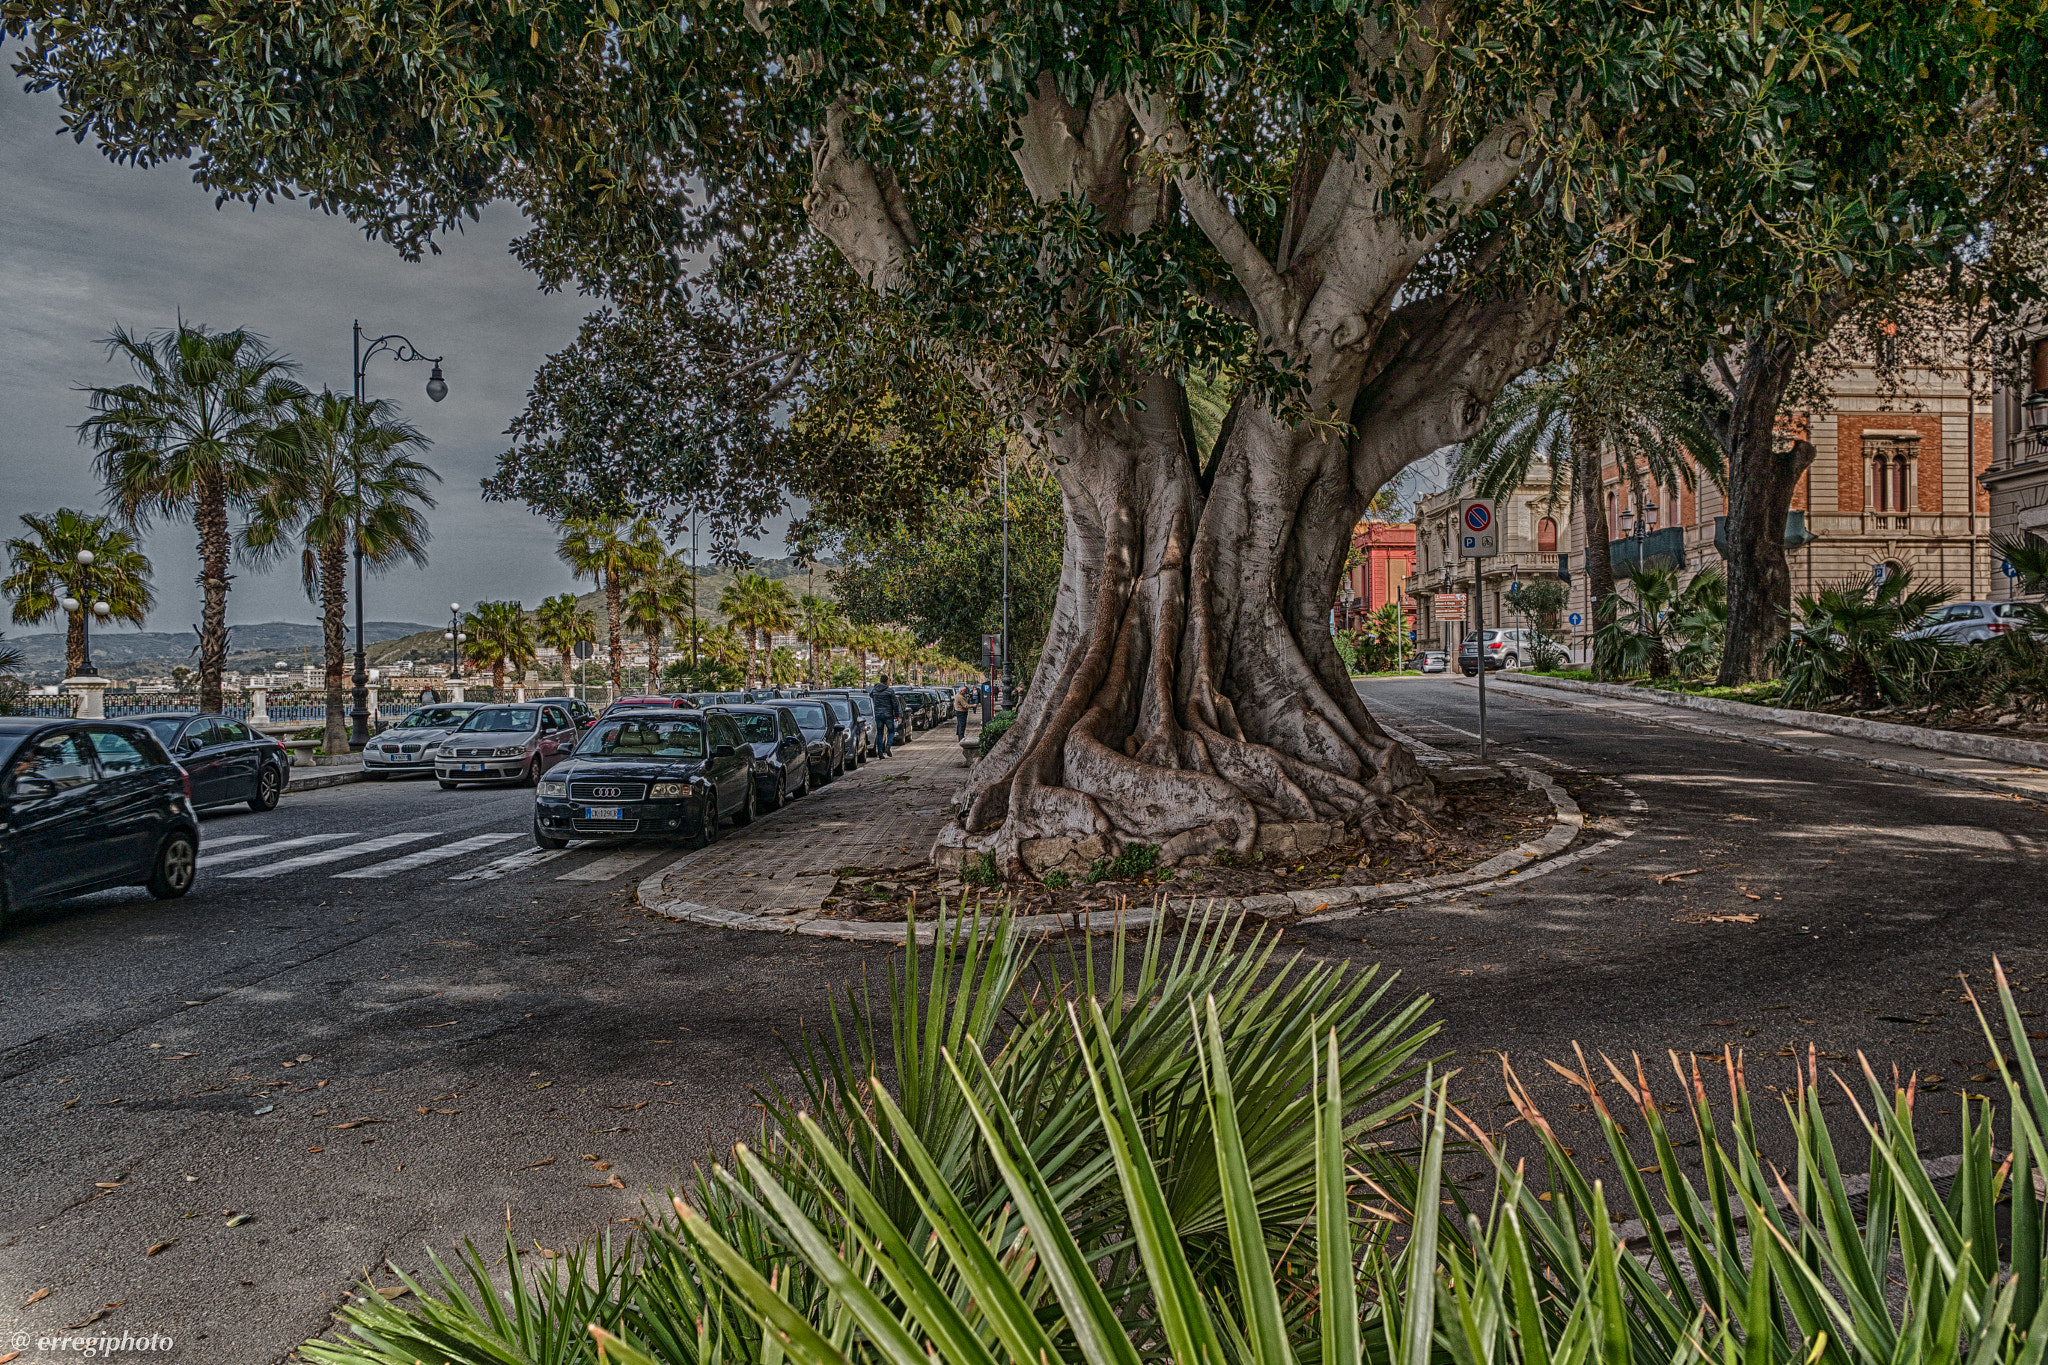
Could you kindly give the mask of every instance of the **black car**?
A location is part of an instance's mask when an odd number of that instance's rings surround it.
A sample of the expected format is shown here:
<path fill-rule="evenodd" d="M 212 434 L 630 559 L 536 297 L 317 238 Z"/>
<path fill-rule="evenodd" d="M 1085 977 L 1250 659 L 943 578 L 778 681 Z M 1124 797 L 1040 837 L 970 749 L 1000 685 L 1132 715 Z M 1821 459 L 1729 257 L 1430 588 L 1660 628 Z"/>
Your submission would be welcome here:
<path fill-rule="evenodd" d="M 900 686 L 893 689 L 906 722 L 906 729 L 911 731 L 928 729 L 935 722 L 935 710 L 932 695 L 922 688 Z"/>
<path fill-rule="evenodd" d="M 58 721 L 29 717 L 0 717 L 0 917 L 30 904 L 128 885 L 143 885 L 160 900 L 181 897 L 190 889 L 195 875 L 200 833 L 187 776 L 148 727 L 125 721 Z"/>
<path fill-rule="evenodd" d="M 190 778 L 192 804 L 199 809 L 245 801 L 257 814 L 274 809 L 290 778 L 290 757 L 282 742 L 233 719 L 215 714 L 162 713 L 129 718 L 132 723 L 144 725 Z"/>
<path fill-rule="evenodd" d="M 569 696 L 551 695 L 532 699 L 537 703 L 552 704 L 564 707 L 579 731 L 587 731 L 596 721 L 597 713 L 584 701 Z"/>
<path fill-rule="evenodd" d="M 812 699 L 820 701 L 832 708 L 836 717 L 847 729 L 845 767 L 861 767 L 874 749 L 874 734 L 871 699 L 864 712 L 849 689 L 813 692 Z M 859 693 L 860 700 L 868 700 L 865 693 Z"/>
<path fill-rule="evenodd" d="M 717 708 L 718 712 L 733 717 L 743 741 L 751 748 L 759 808 L 766 810 L 779 809 L 785 801 L 808 793 L 811 774 L 803 732 L 793 714 L 788 714 L 788 703 L 779 703 Z"/>
<path fill-rule="evenodd" d="M 839 712 L 822 698 L 813 695 L 776 704 L 778 708 L 787 711 L 795 721 L 805 743 L 810 779 L 814 784 L 823 785 L 846 771 L 851 731 L 840 718 Z"/>
<path fill-rule="evenodd" d="M 649 710 L 605 716 L 580 742 L 571 756 L 549 771 L 538 785 L 533 826 L 534 843 L 542 849 L 561 849 L 570 839 L 636 835 L 688 838 L 700 847 L 717 839 L 721 822 L 729 814 L 737 825 L 751 824 L 758 807 L 751 752 L 730 715 L 676 710 Z"/>

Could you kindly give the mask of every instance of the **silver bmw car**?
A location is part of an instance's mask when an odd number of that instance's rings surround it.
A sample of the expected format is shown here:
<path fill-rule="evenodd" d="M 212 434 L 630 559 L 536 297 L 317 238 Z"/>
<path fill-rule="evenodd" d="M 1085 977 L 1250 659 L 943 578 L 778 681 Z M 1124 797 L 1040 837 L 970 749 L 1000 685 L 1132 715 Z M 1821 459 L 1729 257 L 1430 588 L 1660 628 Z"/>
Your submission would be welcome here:
<path fill-rule="evenodd" d="M 381 778 L 409 774 L 432 775 L 435 770 L 435 753 L 442 740 L 461 726 L 483 704 L 479 703 L 432 704 L 418 707 L 368 743 L 363 754 L 365 778 Z"/>

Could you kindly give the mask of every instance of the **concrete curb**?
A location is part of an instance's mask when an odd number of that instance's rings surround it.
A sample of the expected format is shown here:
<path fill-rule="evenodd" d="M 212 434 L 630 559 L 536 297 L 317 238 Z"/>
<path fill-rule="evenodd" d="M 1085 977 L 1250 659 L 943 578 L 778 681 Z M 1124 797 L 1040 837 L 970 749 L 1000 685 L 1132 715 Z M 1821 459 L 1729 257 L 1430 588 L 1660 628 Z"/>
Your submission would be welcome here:
<path fill-rule="evenodd" d="M 1188 917 L 1220 910 L 1271 920 L 1348 917 L 1328 912 L 1380 902 L 1407 900 L 1455 888 L 1550 870 L 1559 864 L 1557 856 L 1585 831 L 1587 819 L 1573 798 L 1548 776 L 1522 765 L 1504 763 L 1500 766 L 1523 777 L 1529 787 L 1543 790 L 1553 806 L 1556 821 L 1548 832 L 1462 872 L 1379 886 L 1303 890 L 1240 898 L 1167 897 L 1159 907 L 1021 916 L 1012 921 L 1015 931 L 1038 938 L 1074 932 L 1109 933 L 1149 927 L 1160 914 Z M 721 909 L 672 897 L 662 887 L 675 862 L 643 878 L 635 896 L 640 906 L 666 917 L 713 927 L 896 944 L 903 943 L 907 925 L 765 915 Z M 917 942 L 929 946 L 939 925 L 960 918 L 959 907 L 943 919 L 919 922 L 915 927 Z"/>
<path fill-rule="evenodd" d="M 1664 716 L 1608 712 L 1647 723 L 1803 756 L 1827 758 L 1866 766 L 1873 769 L 1987 791 L 2020 800 L 2041 800 L 2042 794 L 2000 779 L 1949 771 L 1879 757 L 1854 754 L 1836 749 L 1704 724 L 1696 724 Z M 1609 685 L 1580 684 L 1573 680 L 1547 680 L 1538 686 L 1579 692 L 1598 685 L 1605 690 L 1597 695 L 1619 694 L 1619 699 L 1655 704 L 1656 693 L 1646 697 L 1643 689 L 1614 688 Z M 1814 714 L 1694 698 L 1698 701 L 1714 701 L 1717 706 L 1740 706 L 1762 718 L 1795 718 Z M 1527 680 L 1519 676 L 1508 682 L 1511 687 Z M 1795 720 L 1787 719 L 1779 723 L 1796 724 Z M 1731 712 L 1737 718 L 1745 718 L 1741 713 Z M 1981 757 L 1956 751 L 1962 756 Z M 1913 747 L 1934 748 L 1924 744 Z"/>
<path fill-rule="evenodd" d="M 320 767 L 303 768 L 293 767 L 282 796 L 289 796 L 295 792 L 308 791 L 364 781 L 364 774 L 360 765 L 349 767 L 324 768 Z"/>
<path fill-rule="evenodd" d="M 2048 770 L 2048 743 L 1906 725 L 1808 711 L 1779 708 L 1652 689 L 1551 678 L 1519 672 L 1500 681 L 1673 706 L 1869 740 Z"/>

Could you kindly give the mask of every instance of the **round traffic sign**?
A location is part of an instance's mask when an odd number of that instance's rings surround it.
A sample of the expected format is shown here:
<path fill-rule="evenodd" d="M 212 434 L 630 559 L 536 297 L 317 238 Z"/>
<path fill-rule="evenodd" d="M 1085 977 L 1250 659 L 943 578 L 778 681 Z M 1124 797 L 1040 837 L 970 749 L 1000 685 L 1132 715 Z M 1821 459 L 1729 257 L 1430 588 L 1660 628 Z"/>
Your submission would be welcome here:
<path fill-rule="evenodd" d="M 2001 562 L 2002 573 L 2009 579 L 2014 579 L 2018 577 L 2018 571 L 2015 565 L 2009 559 Z"/>
<path fill-rule="evenodd" d="M 1482 504 L 1475 504 L 1466 509 L 1464 519 L 1468 529 L 1474 532 L 1484 532 L 1490 526 L 1491 510 Z"/>
<path fill-rule="evenodd" d="M 1568 620 L 1572 626 L 1579 626 L 1582 622 L 1582 617 L 1580 613 L 1573 612 L 1569 615 Z"/>

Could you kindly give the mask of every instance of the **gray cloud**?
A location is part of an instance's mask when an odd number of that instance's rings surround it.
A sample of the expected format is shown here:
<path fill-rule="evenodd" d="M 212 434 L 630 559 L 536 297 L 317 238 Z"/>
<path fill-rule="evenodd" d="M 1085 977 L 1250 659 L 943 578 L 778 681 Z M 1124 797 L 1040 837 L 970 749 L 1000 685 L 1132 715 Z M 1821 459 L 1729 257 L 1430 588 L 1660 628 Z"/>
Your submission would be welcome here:
<path fill-rule="evenodd" d="M 429 569 L 400 568 L 371 581 L 365 606 L 372 619 L 438 621 L 450 601 L 517 598 L 529 603 L 571 586 L 544 521 L 521 507 L 487 503 L 478 494 L 541 359 L 570 341 L 591 300 L 541 293 L 505 249 L 523 225 L 515 211 L 494 207 L 422 264 L 409 264 L 347 223 L 292 203 L 221 208 L 178 167 L 140 169 L 112 165 L 92 147 L 58 135 L 55 97 L 27 95 L 10 79 L 0 87 L 0 297 L 6 301 L 0 348 L 0 536 L 17 533 L 19 513 L 100 505 L 100 487 L 74 426 L 87 412 L 77 386 L 121 382 L 128 374 L 94 343 L 116 324 L 151 331 L 184 318 L 216 328 L 247 326 L 299 361 L 303 383 L 343 390 L 350 385 L 350 323 L 360 317 L 368 334 L 403 333 L 429 354 L 443 354 L 450 394 L 440 405 L 424 397 L 427 367 L 373 359 L 366 383 L 371 395 L 392 398 L 435 443 L 428 460 L 443 475 Z M 160 605 L 150 628 L 177 631 L 198 618 L 197 557 L 189 524 L 168 523 L 148 535 Z M 263 574 L 240 569 L 229 603 L 231 622 L 313 619 L 293 564 Z M 779 527 L 756 550 L 781 554 Z"/>

